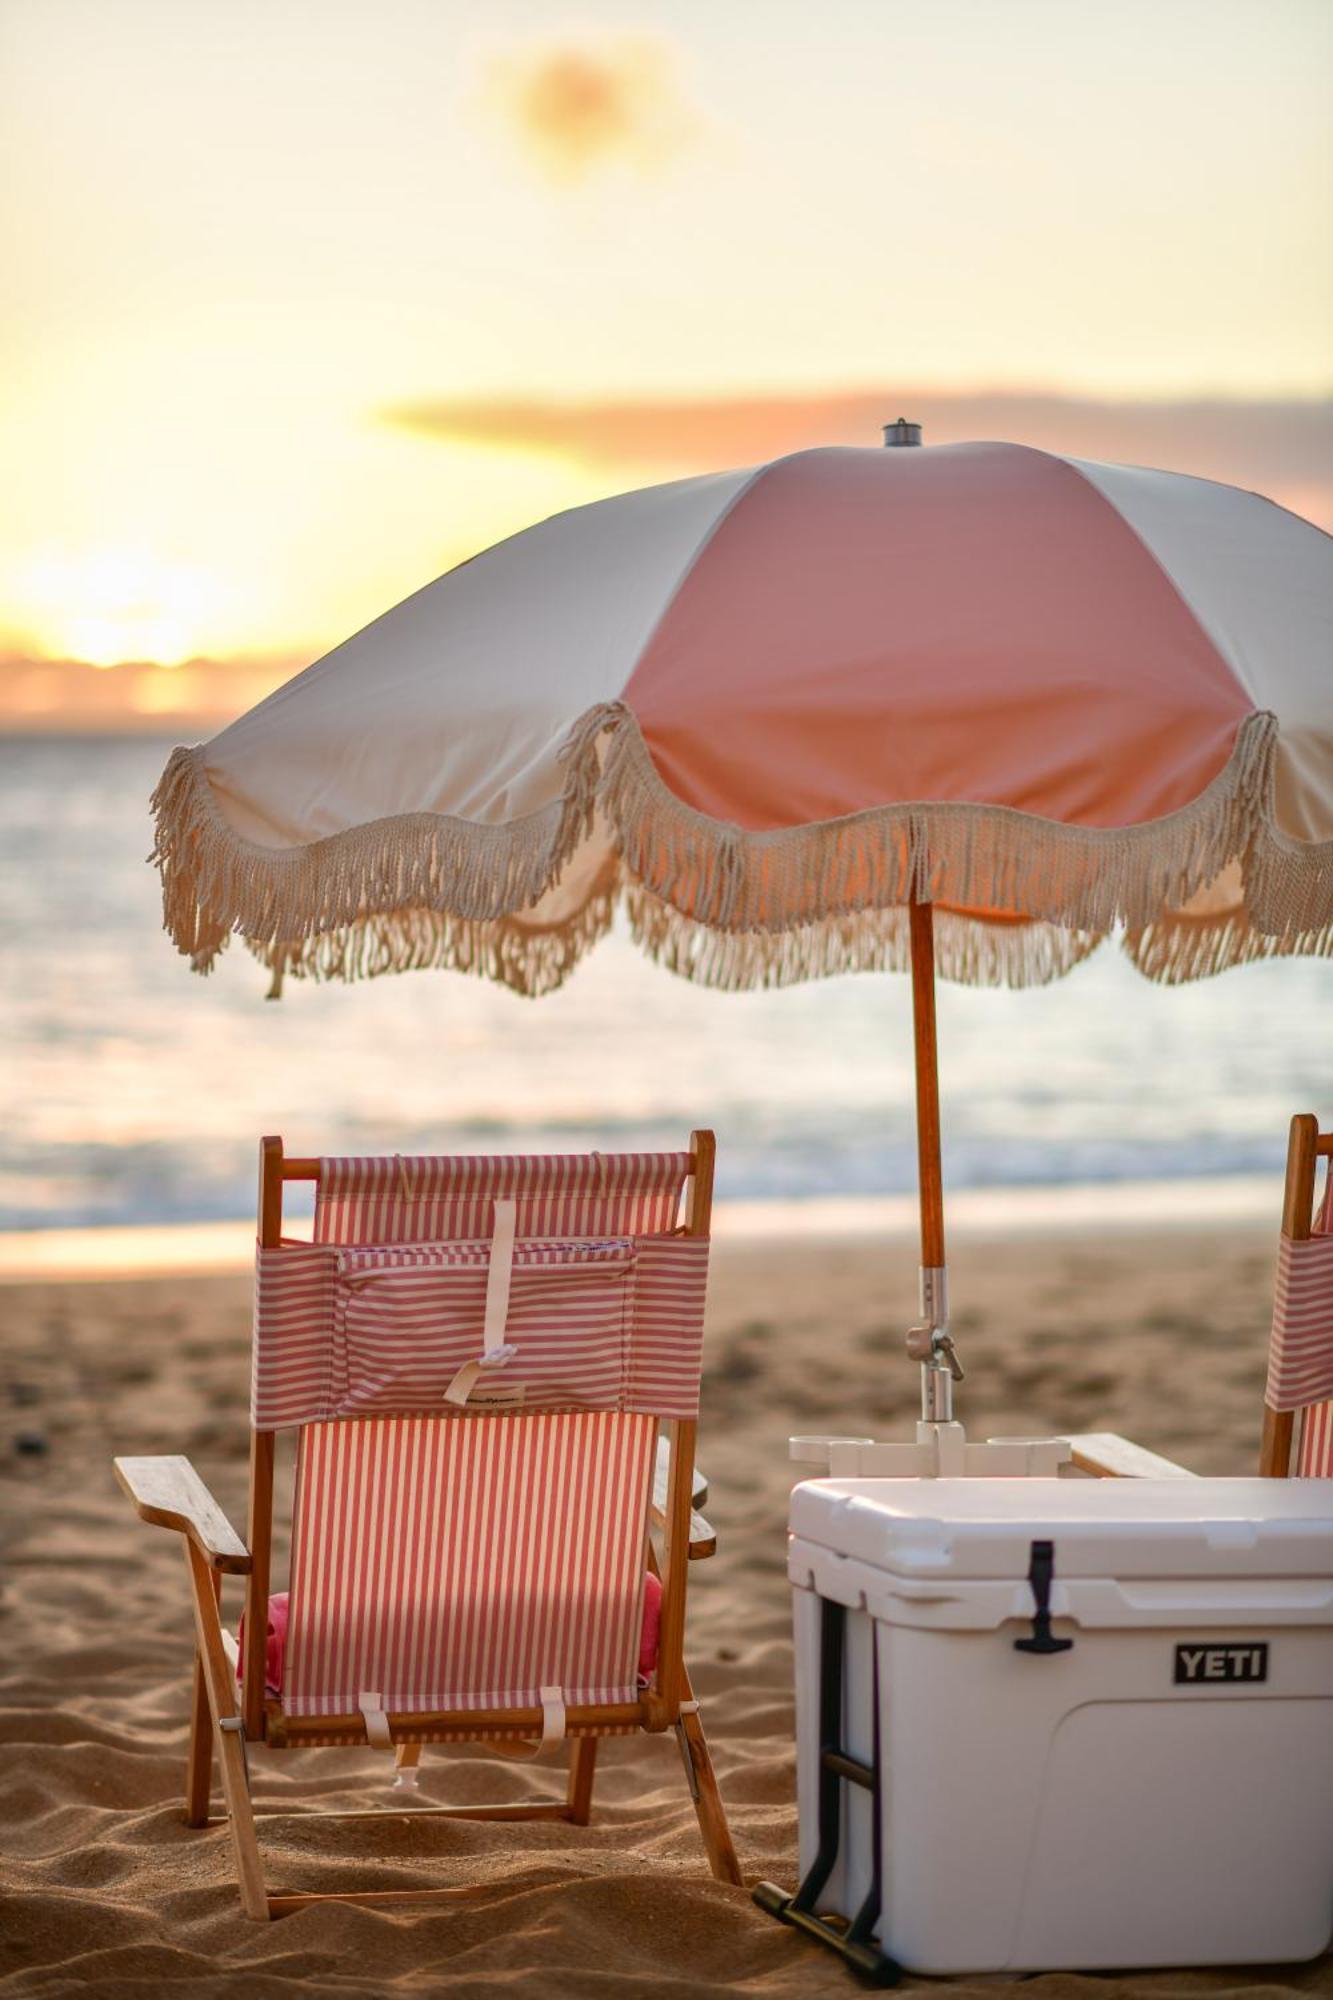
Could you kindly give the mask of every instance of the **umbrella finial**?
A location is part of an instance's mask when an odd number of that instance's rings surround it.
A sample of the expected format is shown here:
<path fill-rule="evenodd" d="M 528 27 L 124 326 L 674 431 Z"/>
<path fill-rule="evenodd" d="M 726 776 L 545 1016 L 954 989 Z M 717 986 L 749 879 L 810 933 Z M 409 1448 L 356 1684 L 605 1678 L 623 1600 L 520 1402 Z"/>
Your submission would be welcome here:
<path fill-rule="evenodd" d="M 920 423 L 910 421 L 901 417 L 893 422 L 883 426 L 883 442 L 886 447 L 903 446 L 922 446 L 922 427 Z"/>

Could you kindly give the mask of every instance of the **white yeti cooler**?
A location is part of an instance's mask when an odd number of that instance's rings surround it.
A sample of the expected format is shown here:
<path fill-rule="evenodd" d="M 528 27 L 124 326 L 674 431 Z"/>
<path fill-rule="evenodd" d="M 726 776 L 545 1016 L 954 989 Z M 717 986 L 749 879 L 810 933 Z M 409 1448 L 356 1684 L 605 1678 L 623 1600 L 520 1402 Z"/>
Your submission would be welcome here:
<path fill-rule="evenodd" d="M 906 1970 L 935 1973 L 1272 1962 L 1317 1956 L 1333 1938 L 1333 1480 L 828 1479 L 800 1484 L 791 1495 L 789 1573 L 794 1586 L 801 1877 L 806 1884 L 819 1855 L 821 1776 L 827 1875 L 803 1907 L 856 1919 L 863 1970 L 875 1944 Z"/>

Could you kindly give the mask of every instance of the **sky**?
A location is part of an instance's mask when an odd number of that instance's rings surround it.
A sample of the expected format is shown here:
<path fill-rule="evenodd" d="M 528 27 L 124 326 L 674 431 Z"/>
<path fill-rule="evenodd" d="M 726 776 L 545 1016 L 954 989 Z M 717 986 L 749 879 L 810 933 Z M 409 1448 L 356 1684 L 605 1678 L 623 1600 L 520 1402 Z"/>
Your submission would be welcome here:
<path fill-rule="evenodd" d="M 228 716 L 456 560 L 550 512 L 629 487 L 822 441 L 876 443 L 885 416 L 922 416 L 930 438 L 994 435 L 1239 480 L 1333 526 L 1333 11 L 1323 0 L 747 0 L 564 6 L 513 0 L 0 0 L 0 726 L 122 726 Z"/>

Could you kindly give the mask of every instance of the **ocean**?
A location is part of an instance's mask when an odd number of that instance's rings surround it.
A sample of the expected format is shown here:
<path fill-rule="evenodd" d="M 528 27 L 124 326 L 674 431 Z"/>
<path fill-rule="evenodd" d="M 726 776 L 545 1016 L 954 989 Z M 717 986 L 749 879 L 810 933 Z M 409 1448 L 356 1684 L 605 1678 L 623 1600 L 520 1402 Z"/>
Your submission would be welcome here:
<path fill-rule="evenodd" d="M 429 971 L 347 987 L 289 984 L 281 1003 L 265 1002 L 266 976 L 238 945 L 209 979 L 194 977 L 162 933 L 147 800 L 171 744 L 170 738 L 0 738 L 0 1044 L 5 1075 L 0 1140 L 0 1231 L 239 1221 L 253 1213 L 256 1139 L 278 1131 L 293 1152 L 632 1148 L 674 1145 L 699 1123 L 719 1133 L 718 1197 L 758 1214 L 829 1213 L 915 1188 L 910 1002 L 906 979 L 868 974 L 744 996 L 699 990 L 645 961 L 625 934 L 607 938 L 560 993 L 530 1002 L 475 978 Z M 1256 965 L 1179 990 L 1146 983 L 1112 945 L 1053 987 L 1016 993 L 940 986 L 939 1013 L 945 1176 L 950 1191 L 1075 1190 L 1139 1189 L 1138 1205 L 1165 1214 L 1186 1190 L 1216 1183 L 1219 1214 L 1242 1176 L 1279 1176 L 1292 1112 L 1333 1113 L 1322 1035 L 1333 967 L 1316 961 Z"/>

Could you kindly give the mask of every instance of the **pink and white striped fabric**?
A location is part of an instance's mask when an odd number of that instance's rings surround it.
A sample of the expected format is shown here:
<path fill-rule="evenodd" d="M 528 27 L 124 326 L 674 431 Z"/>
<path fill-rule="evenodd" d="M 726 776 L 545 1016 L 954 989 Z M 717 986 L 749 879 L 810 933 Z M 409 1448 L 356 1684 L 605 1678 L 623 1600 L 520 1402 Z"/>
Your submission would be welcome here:
<path fill-rule="evenodd" d="M 542 1687 L 558 1686 L 567 1704 L 635 1701 L 644 1587 L 644 1534 L 656 1435 L 653 1418 L 597 1413 L 565 1414 L 396 1418 L 312 1425 L 301 1433 L 293 1533 L 290 1614 L 281 1705 L 288 1716 L 354 1715 L 365 1690 L 375 1690 L 389 1713 L 539 1706 Z"/>
<path fill-rule="evenodd" d="M 372 1690 L 386 1712 L 535 1707 L 553 1686 L 565 1704 L 634 1701 L 642 1620 L 646 1527 L 659 1417 L 697 1410 L 708 1240 L 672 1235 L 690 1158 L 688 1154 L 322 1161 L 312 1244 L 260 1249 L 255 1348 L 256 1427 L 301 1423 L 282 1708 L 291 1717 L 348 1716 Z M 522 1385 L 524 1404 L 484 1414 L 442 1408 L 442 1394 L 460 1363 L 478 1354 L 490 1258 L 488 1234 L 497 1199 L 518 1204 L 505 1340 L 516 1350 L 503 1386 Z M 342 1421 L 311 1421 L 310 1402 L 336 1405 Z M 544 1402 L 579 1403 L 580 1409 L 532 1408 Z"/>
<path fill-rule="evenodd" d="M 1260 496 L 1194 477 L 1099 463 L 1001 442 L 901 450 L 830 448 L 626 494 L 546 520 L 428 584 L 200 748 L 175 752 L 155 799 L 167 929 L 200 970 L 238 933 L 277 975 L 351 976 L 436 963 L 479 971 L 534 993 L 558 984 L 609 923 L 622 893 L 640 942 L 686 976 L 734 987 L 902 962 L 903 905 L 913 893 L 935 902 L 940 970 L 972 982 L 1042 980 L 1069 968 L 1117 924 L 1136 963 L 1156 977 L 1189 978 L 1253 956 L 1333 947 L 1333 540 Z"/>
<path fill-rule="evenodd" d="M 1265 1401 L 1274 1411 L 1292 1411 L 1333 1398 L 1333 1235 L 1321 1229 L 1303 1241 L 1280 1236 Z"/>
<path fill-rule="evenodd" d="M 337 1323 L 349 1374 L 343 1413 L 439 1406 L 468 1364 L 478 1361 L 494 1252 L 485 1242 L 343 1250 L 337 1256 Z M 587 1239 L 520 1243 L 512 1250 L 503 1344 L 502 1363 L 472 1383 L 466 1402 L 621 1408 L 632 1323 L 636 1254 L 633 1238 Z"/>
<path fill-rule="evenodd" d="M 460 1368 L 480 1357 L 490 1264 L 489 1234 L 497 1199 L 515 1200 L 518 1218 L 505 1337 L 515 1351 L 502 1370 L 489 1371 L 474 1395 L 532 1407 L 559 1405 L 686 1418 L 697 1416 L 709 1243 L 672 1233 L 690 1156 L 683 1154 L 322 1161 L 314 1243 L 259 1247 L 252 1361 L 252 1423 L 261 1431 L 367 1413 L 439 1408 Z M 606 1235 L 636 1227 L 650 1233 Z"/>
<path fill-rule="evenodd" d="M 351 1157 L 322 1159 L 314 1231 L 316 1242 L 367 1245 L 488 1239 L 496 1199 L 516 1200 L 518 1239 L 660 1235 L 674 1228 L 689 1167 L 688 1153 L 591 1154 Z"/>
<path fill-rule="evenodd" d="M 485 1384 L 482 1392 L 510 1403 L 638 1410 L 664 1417 L 697 1416 L 708 1243 L 701 1238 L 619 1238 L 524 1243 L 514 1251 L 506 1335 L 516 1352 Z M 334 1355 L 345 1372 L 343 1388 L 332 1391 L 338 1414 L 437 1406 L 460 1368 L 478 1356 L 488 1280 L 487 1244 L 405 1246 L 339 1253 L 334 1284 Z"/>
<path fill-rule="evenodd" d="M 1299 1476 L 1333 1477 L 1333 1170 L 1329 1171 L 1310 1237 L 1296 1240 L 1280 1235 L 1265 1401 L 1272 1410 L 1301 1412 L 1294 1466 Z"/>
<path fill-rule="evenodd" d="M 1303 1412 L 1296 1461 L 1298 1475 L 1306 1477 L 1333 1477 L 1333 1399 L 1315 1405 Z"/>
<path fill-rule="evenodd" d="M 275 1430 L 341 1416 L 439 1407 L 459 1367 L 481 1355 L 489 1244 L 447 1246 L 387 1246 L 347 1252 L 326 1244 L 285 1244 L 256 1251 L 256 1293 L 249 1418 L 256 1430 Z M 507 1403 L 568 1404 L 594 1410 L 634 1410 L 662 1418 L 698 1417 L 710 1246 L 702 1236 L 638 1236 L 631 1238 L 517 1245 L 511 1281 L 507 1336 L 517 1352 L 491 1384 Z"/>

